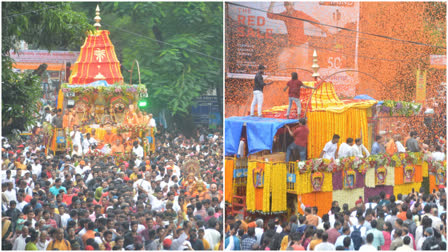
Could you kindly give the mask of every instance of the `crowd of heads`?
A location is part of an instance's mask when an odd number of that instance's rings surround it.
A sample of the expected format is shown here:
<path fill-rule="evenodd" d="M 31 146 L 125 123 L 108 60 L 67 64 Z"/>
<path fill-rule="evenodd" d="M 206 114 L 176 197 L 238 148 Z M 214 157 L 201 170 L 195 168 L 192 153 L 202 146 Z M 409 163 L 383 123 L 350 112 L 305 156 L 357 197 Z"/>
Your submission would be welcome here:
<path fill-rule="evenodd" d="M 78 155 L 72 152 L 52 155 L 44 144 L 43 134 L 37 131 L 26 139 L 17 140 L 2 138 L 2 249 L 25 250 L 25 246 L 36 247 L 40 250 L 149 250 L 218 249 L 222 240 L 223 198 L 222 132 L 218 130 L 214 131 L 199 129 L 190 137 L 186 137 L 175 129 L 166 130 L 162 128 L 155 137 L 156 149 L 153 153 L 146 153 L 142 161 L 134 155 L 121 159 L 111 156 Z M 187 182 L 189 174 L 185 171 L 183 166 L 189 159 L 198 163 L 197 171 L 193 176 L 192 181 Z"/>
<path fill-rule="evenodd" d="M 446 191 L 442 188 L 432 193 L 425 193 L 423 188 L 418 192 L 413 192 L 406 195 L 398 194 L 397 197 L 382 192 L 378 195 L 372 196 L 365 203 L 361 198 L 355 202 L 355 206 L 350 208 L 348 204 L 339 205 L 339 201 L 333 201 L 331 210 L 323 215 L 319 214 L 317 207 L 306 206 L 300 202 L 304 214 L 293 214 L 288 219 L 286 215 L 269 218 L 260 218 L 250 222 L 232 215 L 226 217 L 226 233 L 225 248 L 232 250 L 352 250 L 360 251 L 389 250 L 411 251 L 416 250 L 446 250 Z"/>

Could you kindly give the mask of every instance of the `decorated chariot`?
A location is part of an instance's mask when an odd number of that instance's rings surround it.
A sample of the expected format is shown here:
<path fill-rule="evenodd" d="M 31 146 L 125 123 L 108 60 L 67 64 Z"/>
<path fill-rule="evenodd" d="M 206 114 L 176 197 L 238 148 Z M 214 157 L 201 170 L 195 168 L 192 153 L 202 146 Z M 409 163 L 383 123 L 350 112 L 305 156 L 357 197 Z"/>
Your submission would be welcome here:
<path fill-rule="evenodd" d="M 45 124 L 46 130 L 50 139 L 48 149 L 54 152 L 64 152 L 72 147 L 72 139 L 70 139 L 70 133 L 76 125 L 84 133 L 90 133 L 99 143 L 96 149 L 91 151 L 98 155 L 106 154 L 100 150 L 109 148 L 118 140 L 120 145 L 132 143 L 132 141 L 139 140 L 147 153 L 155 150 L 154 132 L 155 128 L 150 127 L 151 115 L 139 109 L 137 105 L 139 100 L 147 98 L 148 94 L 146 86 L 140 83 L 136 85 L 124 83 L 119 61 L 116 55 L 114 47 L 109 37 L 109 31 L 100 29 L 99 7 L 97 5 L 95 21 L 96 30 L 89 33 L 81 49 L 78 59 L 72 68 L 69 81 L 61 85 L 57 102 L 57 107 L 63 111 L 63 127 L 58 129 Z M 122 155 L 130 151 L 123 151 Z"/>
<path fill-rule="evenodd" d="M 276 107 L 263 111 L 263 117 L 234 117 L 226 118 L 225 163 L 226 202 L 233 213 L 251 217 L 259 215 L 288 215 L 304 212 L 299 206 L 300 201 L 309 206 L 317 206 L 320 216 L 330 210 L 332 201 L 338 201 L 341 205 L 346 203 L 352 208 L 360 196 L 366 200 L 382 191 L 390 195 L 407 194 L 422 187 L 429 192 L 445 182 L 446 161 L 435 161 L 423 153 L 403 153 L 391 155 L 386 154 L 372 155 L 366 158 L 350 157 L 333 160 L 319 158 L 321 152 L 326 143 L 337 133 L 340 137 L 339 145 L 348 138 L 361 138 L 363 144 L 370 151 L 374 136 L 378 135 L 375 121 L 377 101 L 361 99 L 340 100 L 337 95 L 331 82 L 309 82 L 304 84 L 318 88 L 313 92 L 304 89 L 301 94 L 302 106 L 305 110 L 309 131 L 307 151 L 307 160 L 285 162 L 286 148 L 293 140 L 287 133 L 285 125 L 295 126 L 299 120 L 284 118 L 287 106 Z M 415 114 L 420 109 L 412 104 L 406 104 L 406 114 Z"/>

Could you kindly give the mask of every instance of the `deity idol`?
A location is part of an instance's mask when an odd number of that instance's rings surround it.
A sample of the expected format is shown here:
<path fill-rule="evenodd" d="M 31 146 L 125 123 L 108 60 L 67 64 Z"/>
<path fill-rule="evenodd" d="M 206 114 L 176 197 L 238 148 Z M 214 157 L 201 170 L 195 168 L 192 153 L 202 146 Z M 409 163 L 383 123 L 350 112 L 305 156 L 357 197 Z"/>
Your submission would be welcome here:
<path fill-rule="evenodd" d="M 186 181 L 183 182 L 182 186 L 186 189 L 186 193 L 187 192 L 193 191 L 196 186 L 196 182 L 197 183 L 193 173 L 189 173 L 189 175 L 187 177 Z"/>

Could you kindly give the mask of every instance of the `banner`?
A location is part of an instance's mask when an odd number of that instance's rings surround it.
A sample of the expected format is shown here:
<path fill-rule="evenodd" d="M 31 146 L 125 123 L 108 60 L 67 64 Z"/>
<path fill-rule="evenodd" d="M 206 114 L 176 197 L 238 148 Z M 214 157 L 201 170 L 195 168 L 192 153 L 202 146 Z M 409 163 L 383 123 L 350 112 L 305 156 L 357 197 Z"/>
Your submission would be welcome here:
<path fill-rule="evenodd" d="M 424 71 L 417 70 L 416 87 L 416 102 L 424 104 L 426 99 L 426 76 L 427 72 L 426 70 Z"/>
<path fill-rule="evenodd" d="M 447 61 L 446 55 L 430 55 L 430 66 L 431 68 L 446 69 L 446 59 Z"/>
<path fill-rule="evenodd" d="M 311 72 L 313 50 L 317 51 L 320 77 L 324 78 L 336 72 L 341 72 L 327 79 L 335 84 L 336 93 L 354 97 L 358 78 L 357 72 L 351 71 L 343 72 L 349 69 L 357 69 L 358 37 L 357 33 L 322 25 L 325 24 L 357 30 L 359 25 L 359 2 L 346 2 L 342 4 L 335 2 L 229 2 L 226 20 L 226 56 L 227 78 L 253 79 L 259 64 L 266 66 L 265 74 L 273 80 L 289 80 L 291 72 L 296 71 L 302 81 L 312 81 Z"/>

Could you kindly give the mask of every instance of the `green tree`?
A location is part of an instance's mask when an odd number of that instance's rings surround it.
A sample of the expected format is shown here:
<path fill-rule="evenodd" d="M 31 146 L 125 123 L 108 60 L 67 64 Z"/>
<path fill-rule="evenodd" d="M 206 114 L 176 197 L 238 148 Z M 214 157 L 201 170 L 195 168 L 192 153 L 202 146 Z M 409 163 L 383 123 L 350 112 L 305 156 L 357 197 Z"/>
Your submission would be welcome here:
<path fill-rule="evenodd" d="M 211 89 L 217 90 L 219 102 L 222 108 L 222 57 L 223 49 L 222 45 L 223 37 L 222 3 L 202 2 L 171 3 L 167 2 L 140 2 L 136 3 L 123 2 L 101 3 L 102 28 L 111 31 L 110 37 L 115 47 L 118 58 L 124 67 L 123 76 L 128 83 L 131 75 L 126 69 L 130 70 L 135 59 L 139 61 L 142 84 L 147 85 L 152 112 L 157 112 L 166 109 L 173 115 L 184 117 L 189 114 L 189 110 L 197 97 L 204 94 Z M 73 3 L 74 8 L 78 10 L 89 10 L 88 16 L 94 16 L 95 3 Z M 138 79 L 136 67 L 134 67 L 132 79 L 133 84 L 138 83 Z"/>
<path fill-rule="evenodd" d="M 13 62 L 10 56 L 10 50 L 17 50 L 17 46 L 21 40 L 29 44 L 31 48 L 48 49 L 58 49 L 79 48 L 84 40 L 86 31 L 93 28 L 84 14 L 72 11 L 69 3 L 45 2 L 2 2 L 2 136 L 10 135 L 14 129 L 22 131 L 36 122 L 38 100 L 41 96 L 40 80 L 39 75 L 42 71 L 36 71 L 32 73 L 17 73 L 13 72 L 12 67 Z"/>

